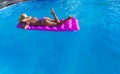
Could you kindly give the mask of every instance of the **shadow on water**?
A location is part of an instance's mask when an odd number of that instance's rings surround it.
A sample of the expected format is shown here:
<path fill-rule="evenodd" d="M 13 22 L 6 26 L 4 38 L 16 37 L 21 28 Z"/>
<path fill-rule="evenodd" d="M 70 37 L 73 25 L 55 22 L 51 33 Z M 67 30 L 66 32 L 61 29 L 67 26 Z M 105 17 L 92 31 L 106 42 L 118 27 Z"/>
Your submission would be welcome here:
<path fill-rule="evenodd" d="M 29 1 L 27 0 L 0 0 L 0 8 L 1 8 L 12 5 L 18 3 L 26 1 Z"/>

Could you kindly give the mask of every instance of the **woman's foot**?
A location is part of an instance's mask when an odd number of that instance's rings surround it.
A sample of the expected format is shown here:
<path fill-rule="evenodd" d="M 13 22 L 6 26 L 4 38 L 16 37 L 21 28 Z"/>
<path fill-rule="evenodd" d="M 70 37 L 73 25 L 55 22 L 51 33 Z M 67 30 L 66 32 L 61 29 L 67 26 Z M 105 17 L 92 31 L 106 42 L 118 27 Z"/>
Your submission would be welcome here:
<path fill-rule="evenodd" d="M 66 19 L 71 19 L 75 17 L 72 16 L 70 16 Z"/>
<path fill-rule="evenodd" d="M 51 10 L 52 15 L 55 15 L 55 12 L 53 8 Z"/>
<path fill-rule="evenodd" d="M 58 23 L 60 23 L 60 21 L 57 16 L 53 8 L 51 10 L 52 16 L 53 14 L 54 20 Z"/>
<path fill-rule="evenodd" d="M 70 16 L 69 17 L 59 23 L 58 22 L 58 27 L 60 25 L 73 18 L 74 17 Z"/>

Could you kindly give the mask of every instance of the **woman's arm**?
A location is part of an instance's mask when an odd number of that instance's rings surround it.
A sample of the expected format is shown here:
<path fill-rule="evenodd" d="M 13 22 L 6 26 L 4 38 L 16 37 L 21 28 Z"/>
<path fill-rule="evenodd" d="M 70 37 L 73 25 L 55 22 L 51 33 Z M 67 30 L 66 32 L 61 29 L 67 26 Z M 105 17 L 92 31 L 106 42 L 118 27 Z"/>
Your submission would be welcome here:
<path fill-rule="evenodd" d="M 25 25 L 23 25 L 23 28 L 26 30 L 28 27 L 30 23 L 28 22 L 27 21 Z"/>

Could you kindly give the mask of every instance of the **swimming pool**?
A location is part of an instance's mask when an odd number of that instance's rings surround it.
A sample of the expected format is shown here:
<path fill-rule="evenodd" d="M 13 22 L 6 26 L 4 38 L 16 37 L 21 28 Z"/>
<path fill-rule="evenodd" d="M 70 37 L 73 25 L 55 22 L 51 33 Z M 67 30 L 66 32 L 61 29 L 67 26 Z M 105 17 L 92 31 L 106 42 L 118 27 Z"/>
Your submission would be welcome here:
<path fill-rule="evenodd" d="M 120 34 L 120 29 L 119 23 L 120 25 L 119 19 L 120 21 L 120 1 L 118 0 L 67 0 L 49 1 L 51 0 L 39 1 L 33 0 L 35 1 L 31 1 L 17 4 L 0 10 L 0 43 L 0 74 L 120 74 L 120 37 L 119 32 Z M 21 13 L 27 13 L 27 14 L 32 16 L 36 16 L 40 18 L 44 16 L 47 16 L 52 17 L 50 10 L 53 7 L 60 19 L 65 18 L 69 15 L 72 15 L 77 17 L 79 21 L 79 24 L 81 28 L 78 32 L 60 32 L 38 31 L 28 31 L 16 28 L 17 22 L 18 24 L 18 19 Z"/>

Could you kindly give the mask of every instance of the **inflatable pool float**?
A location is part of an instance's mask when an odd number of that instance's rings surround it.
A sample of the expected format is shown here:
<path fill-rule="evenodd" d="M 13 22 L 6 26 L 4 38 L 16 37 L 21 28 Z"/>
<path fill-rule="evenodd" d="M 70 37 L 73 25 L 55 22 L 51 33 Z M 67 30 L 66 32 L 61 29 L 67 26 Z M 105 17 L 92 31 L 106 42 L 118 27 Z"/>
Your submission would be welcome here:
<path fill-rule="evenodd" d="M 40 30 L 53 31 L 77 31 L 81 28 L 79 28 L 78 20 L 79 19 L 74 18 L 70 19 L 63 24 L 62 24 L 59 26 L 51 26 L 53 27 L 47 26 L 30 26 L 26 29 L 29 30 Z M 21 28 L 23 27 L 19 24 L 18 23 L 17 28 Z M 62 21 L 62 20 L 61 19 L 61 21 Z"/>

